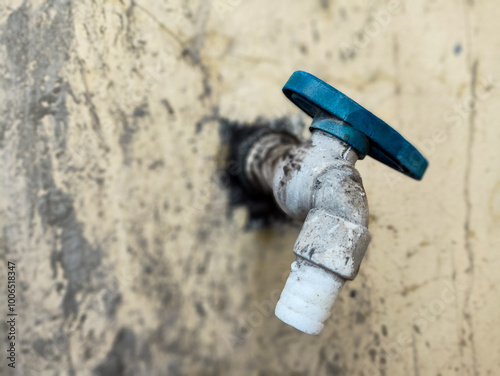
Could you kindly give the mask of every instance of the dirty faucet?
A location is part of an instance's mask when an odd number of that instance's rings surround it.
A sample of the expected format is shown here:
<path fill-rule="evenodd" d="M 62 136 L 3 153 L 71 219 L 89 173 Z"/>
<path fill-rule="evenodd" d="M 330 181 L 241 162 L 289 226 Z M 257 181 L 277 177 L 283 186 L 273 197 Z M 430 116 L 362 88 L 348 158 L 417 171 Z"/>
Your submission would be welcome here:
<path fill-rule="evenodd" d="M 284 95 L 313 119 L 310 129 L 312 136 L 308 141 L 300 143 L 298 139 L 287 133 L 274 131 L 262 132 L 246 141 L 246 146 L 240 149 L 246 185 L 258 192 L 272 194 L 280 208 L 289 216 L 304 223 L 293 250 L 296 258 L 275 310 L 276 316 L 284 322 L 305 333 L 316 335 L 322 331 L 326 319 L 330 316 L 332 306 L 346 280 L 354 280 L 370 240 L 368 228 L 368 205 L 360 174 L 354 167 L 356 161 L 368 155 L 410 177 L 420 180 L 429 164 L 422 155 L 394 129 L 367 110 L 334 88 L 312 75 L 298 70 L 290 78 L 283 88 Z"/>

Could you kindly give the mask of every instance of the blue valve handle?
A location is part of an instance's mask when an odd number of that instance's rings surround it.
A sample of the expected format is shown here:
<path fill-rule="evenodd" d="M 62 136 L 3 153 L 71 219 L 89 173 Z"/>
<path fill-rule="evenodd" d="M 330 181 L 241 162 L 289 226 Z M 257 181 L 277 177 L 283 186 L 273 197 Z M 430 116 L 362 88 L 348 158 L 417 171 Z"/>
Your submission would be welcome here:
<path fill-rule="evenodd" d="M 367 155 L 408 176 L 418 180 L 422 178 L 428 165 L 427 160 L 421 155 L 419 151 L 390 126 L 372 113 L 342 93 L 311 74 L 301 71 L 295 71 L 283 88 L 283 93 L 296 105 L 314 119 L 310 129 L 320 129 L 342 139 L 358 151 L 361 158 Z"/>

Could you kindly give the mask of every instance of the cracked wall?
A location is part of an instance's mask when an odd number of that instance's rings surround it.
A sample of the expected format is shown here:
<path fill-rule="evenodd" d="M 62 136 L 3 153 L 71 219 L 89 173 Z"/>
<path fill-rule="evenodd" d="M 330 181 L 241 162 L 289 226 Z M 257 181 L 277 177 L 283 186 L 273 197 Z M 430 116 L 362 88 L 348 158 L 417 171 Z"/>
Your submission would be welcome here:
<path fill-rule="evenodd" d="M 499 114 L 500 72 L 498 65 L 498 7 L 494 1 L 277 1 L 132 1 L 8 0 L 0 4 L 0 152 L 2 163 L 0 214 L 1 265 L 17 262 L 19 324 L 18 369 L 6 373 L 16 375 L 418 375 L 495 375 L 500 365 L 498 261 L 500 211 L 499 130 L 495 125 Z M 368 195 L 372 239 L 357 279 L 346 284 L 320 337 L 306 336 L 280 322 L 272 313 L 293 259 L 292 248 L 301 226 L 281 221 L 264 228 L 248 226 L 246 207 L 231 208 L 230 181 L 224 156 L 228 148 L 223 128 L 228 119 L 247 124 L 259 117 L 272 119 L 299 113 L 280 91 L 292 71 L 299 69 L 314 73 L 369 108 L 411 140 L 431 162 L 423 182 L 414 182 L 369 159 L 357 163 Z M 0 268 L 0 280 L 6 281 L 6 267 Z M 6 342 L 1 340 L 0 351 L 4 355 Z"/>

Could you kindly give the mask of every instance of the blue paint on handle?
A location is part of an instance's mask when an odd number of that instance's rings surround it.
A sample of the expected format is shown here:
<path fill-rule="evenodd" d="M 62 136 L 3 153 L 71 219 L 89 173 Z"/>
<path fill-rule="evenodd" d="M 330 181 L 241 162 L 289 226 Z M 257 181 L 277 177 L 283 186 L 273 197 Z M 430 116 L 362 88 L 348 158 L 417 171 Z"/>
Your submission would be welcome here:
<path fill-rule="evenodd" d="M 331 118 L 331 122 L 324 122 L 314 121 L 311 128 L 320 129 L 342 139 L 359 151 L 362 158 L 366 154 L 406 175 L 419 180 L 421 179 L 428 165 L 427 161 L 416 148 L 407 141 L 396 131 L 386 123 L 366 109 L 342 93 L 311 74 L 301 71 L 295 71 L 282 89 L 284 94 L 295 104 L 311 117 L 320 119 Z M 336 123 L 340 126 L 333 126 L 332 122 Z M 360 133 L 365 137 L 360 137 Z"/>

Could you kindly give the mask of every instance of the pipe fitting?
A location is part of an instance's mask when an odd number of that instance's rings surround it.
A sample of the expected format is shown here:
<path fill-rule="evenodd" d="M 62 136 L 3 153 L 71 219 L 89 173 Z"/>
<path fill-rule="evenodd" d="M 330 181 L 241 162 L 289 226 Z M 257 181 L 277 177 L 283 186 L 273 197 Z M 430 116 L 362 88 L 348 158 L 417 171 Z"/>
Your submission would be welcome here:
<path fill-rule="evenodd" d="M 264 132 L 247 143 L 243 157 L 245 167 L 243 180 L 256 192 L 273 195 L 278 206 L 291 217 L 305 222 L 293 249 L 296 258 L 275 311 L 276 316 L 286 323 L 306 333 L 316 335 L 323 329 L 325 320 L 330 316 L 332 307 L 346 280 L 353 280 L 356 276 L 370 240 L 368 225 L 369 214 L 367 200 L 361 177 L 355 167 L 356 161 L 368 155 L 409 176 L 420 180 L 427 167 L 426 159 L 398 133 L 377 117 L 324 82 L 304 72 L 294 73 L 282 90 L 288 98 L 314 119 L 310 128 L 312 135 L 310 139 L 302 143 L 285 132 Z"/>

